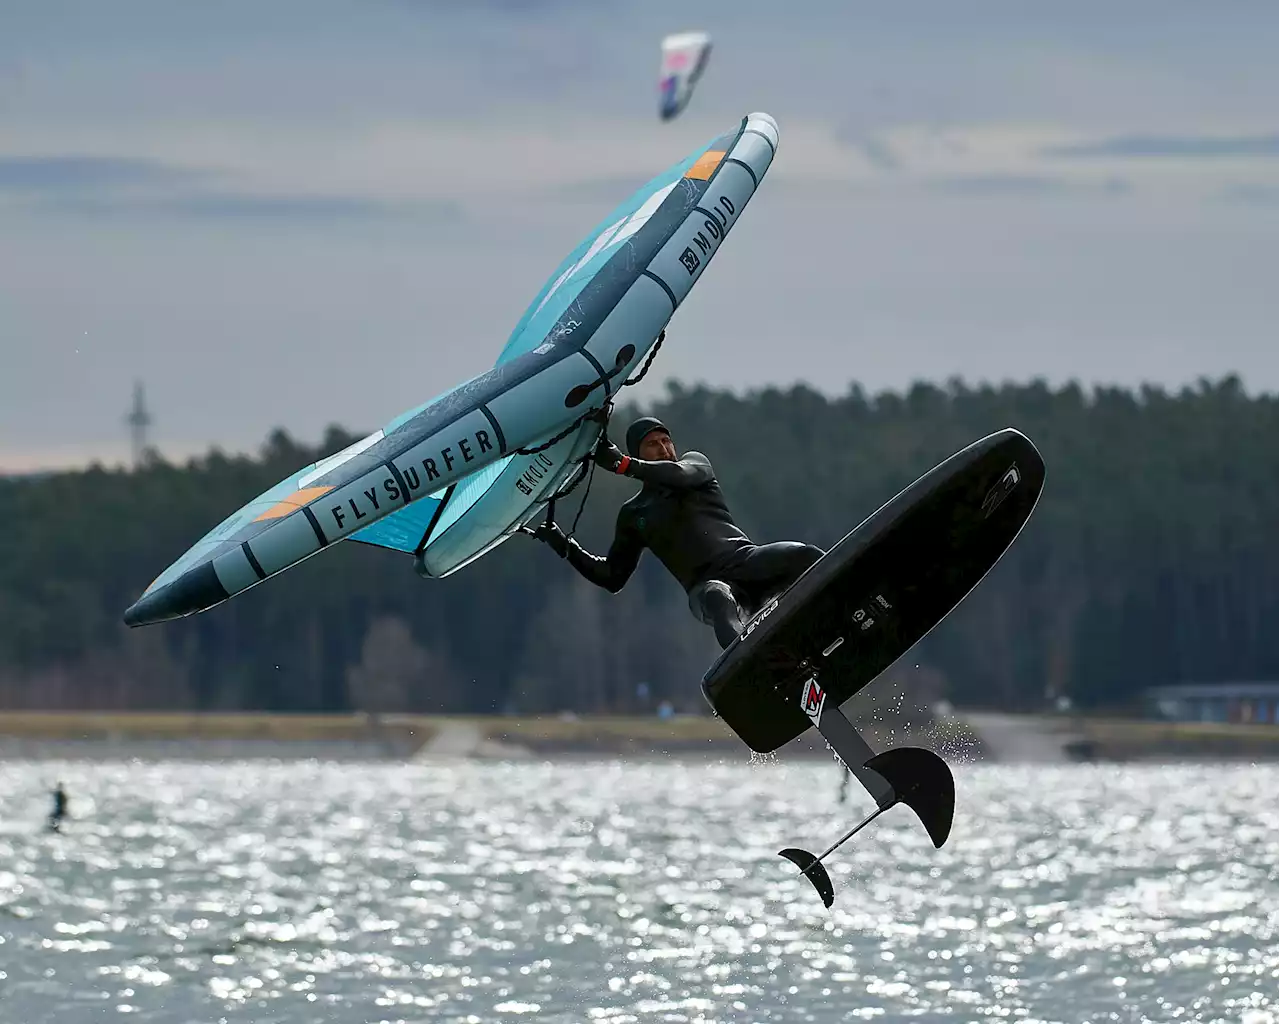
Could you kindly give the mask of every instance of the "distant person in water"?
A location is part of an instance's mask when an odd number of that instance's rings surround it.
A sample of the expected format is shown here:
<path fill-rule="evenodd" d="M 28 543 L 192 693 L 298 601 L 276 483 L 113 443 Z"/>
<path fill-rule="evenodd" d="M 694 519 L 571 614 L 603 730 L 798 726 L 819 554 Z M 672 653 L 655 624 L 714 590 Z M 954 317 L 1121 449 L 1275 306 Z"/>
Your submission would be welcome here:
<path fill-rule="evenodd" d="M 48 823 L 50 831 L 59 831 L 62 822 L 68 815 L 68 797 L 62 782 L 58 782 L 53 794 L 53 808 L 49 816 Z"/>

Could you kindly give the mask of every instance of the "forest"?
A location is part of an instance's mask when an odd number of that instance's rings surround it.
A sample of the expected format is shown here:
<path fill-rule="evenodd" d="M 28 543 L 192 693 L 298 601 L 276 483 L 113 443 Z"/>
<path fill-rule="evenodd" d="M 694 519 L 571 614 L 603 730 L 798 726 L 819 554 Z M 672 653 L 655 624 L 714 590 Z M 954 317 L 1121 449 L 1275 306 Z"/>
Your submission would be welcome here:
<path fill-rule="evenodd" d="M 1039 508 L 1006 557 L 957 610 L 894 668 L 922 690 L 961 706 L 1033 710 L 1062 695 L 1087 708 L 1125 708 L 1145 687 L 1179 682 L 1275 681 L 1278 643 L 1277 397 L 1248 395 L 1234 376 L 1175 391 L 1031 384 L 917 384 L 905 391 L 867 394 L 858 386 L 835 398 L 802 386 L 739 393 L 675 384 L 643 410 L 623 405 L 614 413 L 614 436 L 641 410 L 667 422 L 678 448 L 708 455 L 739 524 L 757 542 L 796 538 L 828 548 L 895 493 L 955 451 L 996 429 L 1012 425 L 1028 435 L 1047 461 L 1047 480 Z M 705 711 L 699 679 L 719 651 L 710 630 L 692 618 L 680 587 L 648 553 L 628 586 L 616 596 L 588 585 L 547 548 L 522 535 L 442 581 L 419 579 L 408 555 L 344 543 L 201 615 L 132 630 L 120 621 L 124 610 L 161 570 L 222 518 L 278 480 L 364 434 L 333 426 L 314 448 L 277 429 L 253 458 L 211 451 L 182 465 L 152 452 L 133 470 L 101 468 L 0 481 L 0 709 L 399 711 L 451 713 L 635 712 L 667 699 L 680 711 Z M 576 535 L 591 551 L 607 550 L 618 507 L 639 485 L 597 472 Z M 557 508 L 567 530 L 585 487 Z"/>

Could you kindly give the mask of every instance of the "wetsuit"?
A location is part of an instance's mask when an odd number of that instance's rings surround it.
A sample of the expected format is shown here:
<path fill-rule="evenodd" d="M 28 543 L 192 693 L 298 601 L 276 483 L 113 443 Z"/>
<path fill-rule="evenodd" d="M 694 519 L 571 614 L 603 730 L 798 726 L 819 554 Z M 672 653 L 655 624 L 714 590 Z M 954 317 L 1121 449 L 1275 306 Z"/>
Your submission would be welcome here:
<path fill-rule="evenodd" d="M 560 537 L 546 540 L 588 581 L 616 594 L 632 575 L 645 548 L 652 551 L 688 593 L 691 612 L 713 628 L 723 649 L 744 629 L 743 617 L 757 610 L 767 599 L 787 587 L 824 554 L 820 547 L 791 541 L 757 545 L 735 524 L 708 458 L 700 452 L 689 452 L 678 462 L 627 460 L 625 474 L 641 481 L 644 487 L 620 508 L 613 542 L 606 556 L 591 555 L 574 540 Z"/>
<path fill-rule="evenodd" d="M 60 784 L 53 793 L 54 801 L 54 807 L 49 816 L 49 828 L 57 831 L 67 812 L 67 796 Z"/>

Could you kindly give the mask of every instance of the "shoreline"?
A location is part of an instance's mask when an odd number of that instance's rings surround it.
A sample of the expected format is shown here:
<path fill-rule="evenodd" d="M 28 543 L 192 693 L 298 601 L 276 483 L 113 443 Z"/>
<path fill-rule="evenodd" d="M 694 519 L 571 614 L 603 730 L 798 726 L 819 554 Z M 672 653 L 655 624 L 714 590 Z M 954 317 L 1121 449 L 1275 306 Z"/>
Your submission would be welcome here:
<path fill-rule="evenodd" d="M 28 757 L 175 757 L 191 759 L 260 757 L 419 762 L 460 759 L 517 760 L 554 757 L 666 757 L 711 758 L 752 754 L 722 720 L 709 715 L 679 715 L 663 720 L 656 716 L 602 715 L 489 716 L 350 713 L 346 714 L 101 712 L 30 712 L 0 712 L 0 760 Z M 858 722 L 870 741 L 881 747 L 910 742 L 973 756 L 982 753 L 982 740 L 961 722 L 938 722 L 913 730 L 874 721 Z M 811 730 L 777 753 L 789 757 L 832 757 L 820 735 Z"/>
<path fill-rule="evenodd" d="M 709 715 L 679 715 L 664 720 L 652 715 L 566 715 L 514 716 L 319 714 L 232 712 L 114 712 L 0 711 L 0 759 L 33 758 L 304 758 L 414 762 L 464 758 L 502 760 L 556 757 L 711 757 L 751 754 L 722 721 Z M 957 710 L 951 717 L 909 724 L 860 718 L 855 722 L 876 749 L 907 744 L 925 746 L 954 761 L 999 763 L 1040 763 L 1215 760 L 1276 761 L 1280 738 L 1276 725 L 1172 722 L 1104 717 L 1000 714 Z M 776 753 L 784 758 L 832 757 L 819 734 L 811 730 Z"/>

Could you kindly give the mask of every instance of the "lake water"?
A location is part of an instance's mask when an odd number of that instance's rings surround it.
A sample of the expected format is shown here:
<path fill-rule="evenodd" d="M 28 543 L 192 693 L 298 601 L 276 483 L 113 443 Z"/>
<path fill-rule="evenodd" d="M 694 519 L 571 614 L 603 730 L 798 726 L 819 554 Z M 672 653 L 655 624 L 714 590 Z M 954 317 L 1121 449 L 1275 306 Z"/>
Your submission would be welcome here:
<path fill-rule="evenodd" d="M 949 844 L 936 851 L 906 808 L 895 808 L 831 858 L 837 900 L 830 912 L 777 850 L 792 844 L 820 851 L 870 805 L 860 790 L 838 805 L 838 768 L 829 762 L 719 763 L 653 760 L 393 765 L 305 762 L 180 763 L 0 762 L 0 1007 L 5 1021 L 292 1022 L 454 1021 L 641 1022 L 1092 1022 L 1187 1021 L 1256 1024 L 1278 1020 L 1278 766 L 957 766 L 957 820 Z M 60 835 L 41 831 L 56 780 L 67 783 L 74 819 Z"/>

